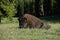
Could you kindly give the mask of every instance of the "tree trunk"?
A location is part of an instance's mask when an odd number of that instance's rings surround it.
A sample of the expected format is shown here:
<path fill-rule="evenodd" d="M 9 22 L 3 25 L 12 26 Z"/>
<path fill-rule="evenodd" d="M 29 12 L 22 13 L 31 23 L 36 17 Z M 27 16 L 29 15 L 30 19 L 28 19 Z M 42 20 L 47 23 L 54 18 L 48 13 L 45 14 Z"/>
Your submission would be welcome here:
<path fill-rule="evenodd" d="M 43 4 L 43 0 L 41 0 L 40 3 L 40 16 L 44 16 L 44 11 Z"/>
<path fill-rule="evenodd" d="M 35 15 L 34 12 L 33 4 L 33 0 L 32 1 L 29 6 L 29 13 L 33 15 Z"/>
<path fill-rule="evenodd" d="M 21 24 L 22 26 L 22 21 L 21 23 L 24 13 L 24 1 L 23 4 L 20 4 L 18 1 L 17 11 L 18 15 L 19 27 L 20 28 L 22 28 Z"/>
<path fill-rule="evenodd" d="M 39 19 L 40 15 L 40 0 L 35 0 L 35 11 L 36 17 L 38 17 Z"/>
<path fill-rule="evenodd" d="M 45 5 L 43 5 L 45 16 L 47 16 L 51 15 L 51 0 L 44 0 L 43 4 Z"/>
<path fill-rule="evenodd" d="M 19 24 L 19 28 L 21 28 L 21 20 L 22 16 L 20 4 L 18 4 L 17 9 L 18 18 Z"/>
<path fill-rule="evenodd" d="M 1 23 L 1 15 L 0 17 L 0 25 Z"/>
<path fill-rule="evenodd" d="M 54 11 L 56 16 L 60 16 L 60 0 L 56 0 L 56 9 L 55 10 L 57 11 Z"/>

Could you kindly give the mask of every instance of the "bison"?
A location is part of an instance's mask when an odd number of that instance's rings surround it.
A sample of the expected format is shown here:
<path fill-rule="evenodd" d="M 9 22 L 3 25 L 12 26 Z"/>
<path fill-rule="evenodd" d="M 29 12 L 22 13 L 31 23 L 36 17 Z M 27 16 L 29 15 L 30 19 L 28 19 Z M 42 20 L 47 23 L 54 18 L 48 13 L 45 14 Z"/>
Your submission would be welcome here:
<path fill-rule="evenodd" d="M 42 28 L 49 29 L 50 27 L 50 25 L 49 25 L 45 22 L 34 16 L 30 14 L 24 14 L 23 17 L 23 21 L 21 21 L 22 23 L 22 27 L 25 28 Z"/>

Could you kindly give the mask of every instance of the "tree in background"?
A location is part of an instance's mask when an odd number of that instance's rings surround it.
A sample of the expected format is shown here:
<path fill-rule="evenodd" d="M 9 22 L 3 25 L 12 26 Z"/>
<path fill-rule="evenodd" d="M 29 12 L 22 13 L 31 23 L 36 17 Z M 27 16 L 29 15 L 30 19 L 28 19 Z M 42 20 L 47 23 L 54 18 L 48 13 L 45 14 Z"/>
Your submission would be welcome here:
<path fill-rule="evenodd" d="M 37 17 L 44 16 L 48 16 L 52 15 L 52 16 L 56 15 L 56 16 L 60 15 L 60 5 L 59 7 L 60 1 L 58 0 L 0 0 L 0 12 L 1 10 L 0 14 L 1 15 L 2 13 L 4 17 L 4 14 L 10 21 L 12 21 L 12 17 L 17 13 L 19 15 L 17 15 L 19 18 L 20 20 L 22 16 L 26 13 L 32 14 L 33 15 Z M 2 8 L 3 9 L 1 9 L 1 8 Z M 2 10 L 3 10 L 3 11 L 2 12 Z M 5 15 L 5 14 L 6 14 L 7 15 Z"/>
<path fill-rule="evenodd" d="M 35 11 L 36 17 L 40 17 L 40 11 L 41 13 L 40 8 L 41 10 L 40 5 L 40 1 L 42 0 L 35 0 Z"/>
<path fill-rule="evenodd" d="M 22 16 L 23 18 L 24 12 L 24 1 L 22 0 L 18 0 L 17 5 L 16 6 L 18 15 L 19 27 L 20 28 L 22 23 L 20 22 L 23 20 Z"/>
<path fill-rule="evenodd" d="M 44 13 L 43 2 L 45 0 L 41 0 L 40 3 L 40 16 L 44 16 L 45 14 Z"/>
<path fill-rule="evenodd" d="M 25 1 L 24 6 L 25 6 L 24 11 L 26 11 L 26 12 L 38 17 L 38 15 L 41 16 L 45 15 L 44 14 L 43 4 L 43 0 L 25 0 L 24 3 Z M 35 9 L 36 9 L 36 10 L 35 11 Z M 37 11 L 38 11 L 38 12 L 37 13 Z"/>
<path fill-rule="evenodd" d="M 33 8 L 34 0 L 24 0 L 24 13 L 28 13 L 34 15 L 33 11 L 35 10 Z"/>
<path fill-rule="evenodd" d="M 55 10 L 57 11 L 53 11 L 56 13 L 54 14 L 60 16 L 60 0 L 56 0 L 56 9 Z"/>
<path fill-rule="evenodd" d="M 0 12 L 0 22 L 1 24 L 1 20 L 2 14 L 0 10 Z"/>
<path fill-rule="evenodd" d="M 2 0 L 0 0 L 0 22 L 1 24 L 1 20 L 4 15 L 5 17 L 5 10 L 3 10 L 3 7 L 2 9 L 1 4 Z"/>
<path fill-rule="evenodd" d="M 43 4 L 44 12 L 45 16 L 47 16 L 51 15 L 51 0 L 44 0 Z"/>
<path fill-rule="evenodd" d="M 2 7 L 4 11 L 5 9 L 7 16 L 7 17 L 11 22 L 12 20 L 12 18 L 16 12 L 15 5 L 14 3 L 9 1 L 10 0 L 2 0 L 1 3 L 1 9 Z"/>

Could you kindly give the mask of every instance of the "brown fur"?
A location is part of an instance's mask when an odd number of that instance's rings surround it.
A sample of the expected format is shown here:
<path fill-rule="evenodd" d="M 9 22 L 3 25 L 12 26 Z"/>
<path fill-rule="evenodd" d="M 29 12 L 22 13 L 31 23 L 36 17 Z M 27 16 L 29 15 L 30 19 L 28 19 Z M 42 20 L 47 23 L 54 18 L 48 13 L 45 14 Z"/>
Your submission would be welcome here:
<path fill-rule="evenodd" d="M 51 27 L 49 25 L 38 18 L 34 16 L 29 14 L 26 14 L 22 17 L 26 19 L 26 23 L 24 24 L 24 28 L 29 28 L 27 27 L 32 28 L 42 28 L 49 29 Z"/>

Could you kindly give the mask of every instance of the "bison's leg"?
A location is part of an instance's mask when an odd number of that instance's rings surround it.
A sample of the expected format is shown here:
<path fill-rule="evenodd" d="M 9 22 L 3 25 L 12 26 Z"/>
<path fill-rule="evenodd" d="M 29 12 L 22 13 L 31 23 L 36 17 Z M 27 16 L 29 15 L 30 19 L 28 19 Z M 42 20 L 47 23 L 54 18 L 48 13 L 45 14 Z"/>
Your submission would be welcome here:
<path fill-rule="evenodd" d="M 42 28 L 49 29 L 51 26 L 46 23 L 43 23 L 43 24 Z"/>

